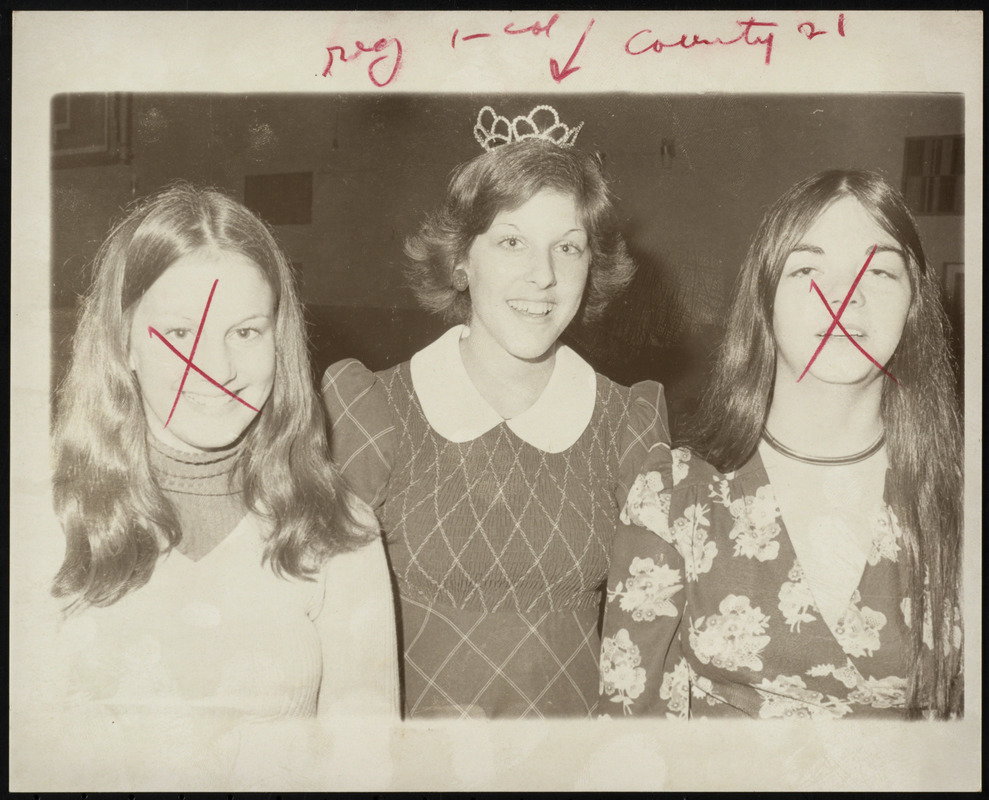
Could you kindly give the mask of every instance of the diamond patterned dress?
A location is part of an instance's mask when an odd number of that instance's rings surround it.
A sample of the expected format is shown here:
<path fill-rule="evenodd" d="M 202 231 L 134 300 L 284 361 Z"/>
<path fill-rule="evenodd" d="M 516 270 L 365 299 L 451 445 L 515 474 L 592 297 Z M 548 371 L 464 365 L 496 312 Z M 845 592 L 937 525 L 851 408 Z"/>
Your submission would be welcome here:
<path fill-rule="evenodd" d="M 352 488 L 378 510 L 400 599 L 400 633 L 404 655 L 404 701 L 407 716 L 534 718 L 591 715 L 596 711 L 603 582 L 607 574 L 609 549 L 628 486 L 620 486 L 619 473 L 635 476 L 628 463 L 640 463 L 652 443 L 669 440 L 662 386 L 648 381 L 627 389 L 598 374 L 593 416 L 576 443 L 561 453 L 546 453 L 520 438 L 504 423 L 467 442 L 449 442 L 429 425 L 413 386 L 408 362 L 374 375 L 353 359 L 332 365 L 324 376 L 323 393 L 333 424 L 333 451 Z"/>

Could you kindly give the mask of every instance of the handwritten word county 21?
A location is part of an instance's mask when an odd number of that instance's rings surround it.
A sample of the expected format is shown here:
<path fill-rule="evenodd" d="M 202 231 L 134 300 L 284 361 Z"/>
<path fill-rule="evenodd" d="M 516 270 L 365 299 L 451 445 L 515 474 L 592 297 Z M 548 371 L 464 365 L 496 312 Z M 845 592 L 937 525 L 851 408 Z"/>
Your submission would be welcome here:
<path fill-rule="evenodd" d="M 726 39 L 719 37 L 708 39 L 695 33 L 691 36 L 685 33 L 671 41 L 661 41 L 658 37 L 650 39 L 655 36 L 650 29 L 641 30 L 632 35 L 625 43 L 625 53 L 636 56 L 649 52 L 661 53 L 664 49 L 678 47 L 686 50 L 699 46 L 723 45 L 728 46 L 740 43 L 751 46 L 763 46 L 765 54 L 764 63 L 770 65 L 774 39 L 774 33 L 770 29 L 779 27 L 777 23 L 756 21 L 753 16 L 746 21 L 735 21 L 742 31 L 734 38 Z M 828 32 L 825 30 L 818 30 L 813 22 L 808 21 L 799 24 L 796 29 L 809 40 Z M 840 37 L 845 37 L 844 22 L 844 14 L 838 16 L 837 31 Z M 760 36 L 760 31 L 766 35 Z"/>

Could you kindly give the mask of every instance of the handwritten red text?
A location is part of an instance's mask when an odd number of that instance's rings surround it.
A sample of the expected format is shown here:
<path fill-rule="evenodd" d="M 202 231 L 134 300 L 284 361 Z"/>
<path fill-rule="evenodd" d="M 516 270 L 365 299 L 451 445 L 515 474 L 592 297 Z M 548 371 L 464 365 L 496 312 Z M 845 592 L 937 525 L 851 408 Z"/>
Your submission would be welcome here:
<path fill-rule="evenodd" d="M 359 40 L 355 42 L 355 50 L 348 56 L 343 46 L 335 45 L 327 47 L 328 61 L 323 73 L 323 77 L 332 76 L 331 70 L 337 57 L 343 63 L 355 61 L 366 53 L 378 54 L 383 53 L 369 62 L 367 70 L 368 77 L 375 86 L 380 88 L 389 85 L 397 76 L 402 66 L 402 56 L 403 50 L 399 38 L 379 38 L 373 45 L 367 45 Z"/>
<path fill-rule="evenodd" d="M 835 33 L 842 38 L 846 37 L 846 18 L 843 13 L 826 21 L 805 17 L 797 25 L 790 21 L 784 28 L 780 23 L 750 16 L 747 20 L 736 20 L 727 33 L 715 36 L 695 32 L 664 35 L 647 28 L 636 31 L 624 41 L 624 52 L 632 57 L 648 53 L 657 54 L 672 48 L 688 51 L 731 47 L 740 52 L 750 47 L 763 54 L 764 65 L 770 65 L 779 36 L 798 34 L 803 41 L 811 42 Z M 477 44 L 480 40 L 504 41 L 506 36 L 516 40 L 534 42 L 526 48 L 547 46 L 534 40 L 552 40 L 557 43 L 564 36 L 574 35 L 564 47 L 572 48 L 548 58 L 549 77 L 558 84 L 581 69 L 577 62 L 580 53 L 592 48 L 591 32 L 596 20 L 586 17 L 583 32 L 577 37 L 572 22 L 578 15 L 554 13 L 549 18 L 514 20 L 487 30 L 454 30 L 450 39 L 450 49 L 466 49 L 484 46 Z M 336 45 L 326 46 L 327 60 L 322 77 L 332 77 L 332 69 L 364 58 L 368 79 L 378 88 L 389 86 L 398 78 L 403 66 L 403 47 L 398 37 L 380 37 L 370 45 L 357 39 L 352 46 Z M 481 49 L 477 54 L 490 54 L 491 50 Z"/>
<path fill-rule="evenodd" d="M 594 23 L 591 19 L 562 69 L 555 58 L 549 58 L 549 68 L 552 79 L 558 83 L 581 68 L 573 63 Z M 503 27 L 500 32 L 509 35 L 531 34 L 534 38 L 544 34 L 549 40 L 553 28 L 560 18 L 560 14 L 554 14 L 544 23 L 536 21 L 523 27 L 517 27 L 514 22 L 510 22 Z M 473 33 L 465 35 L 461 35 L 459 28 L 453 32 L 451 39 L 451 48 L 456 48 L 458 41 L 465 42 L 477 39 L 489 38 L 493 35 L 488 32 Z"/>
<path fill-rule="evenodd" d="M 810 21 L 806 21 L 797 26 L 798 31 L 804 35 L 809 40 L 821 35 L 825 35 L 829 32 L 825 30 L 818 30 L 815 24 Z M 837 30 L 839 37 L 845 37 L 845 32 L 844 26 L 845 20 L 844 14 L 838 14 Z"/>
<path fill-rule="evenodd" d="M 773 48 L 774 34 L 770 31 L 764 36 L 758 36 L 752 29 L 778 28 L 777 22 L 758 22 L 753 17 L 746 21 L 737 21 L 736 24 L 741 27 L 741 33 L 733 39 L 724 39 L 717 37 L 710 39 L 703 38 L 697 34 L 682 34 L 678 40 L 664 42 L 657 38 L 646 44 L 650 37 L 655 35 L 650 29 L 641 30 L 632 35 L 625 43 L 625 52 L 630 55 L 640 55 L 647 52 L 661 53 L 663 49 L 677 47 L 688 49 L 698 46 L 723 45 L 729 46 L 740 42 L 752 46 L 763 46 L 765 50 L 765 65 L 770 63 Z"/>

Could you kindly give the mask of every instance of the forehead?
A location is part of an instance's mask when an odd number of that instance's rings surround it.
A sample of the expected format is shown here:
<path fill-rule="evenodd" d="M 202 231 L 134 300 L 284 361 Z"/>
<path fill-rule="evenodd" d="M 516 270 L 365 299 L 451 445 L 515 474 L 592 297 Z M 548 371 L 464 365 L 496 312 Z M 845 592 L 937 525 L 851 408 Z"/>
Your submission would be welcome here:
<path fill-rule="evenodd" d="M 141 299 L 140 305 L 147 309 L 166 310 L 170 307 L 184 308 L 192 306 L 204 307 L 212 291 L 211 312 L 216 308 L 232 308 L 250 306 L 250 310 L 269 311 L 273 301 L 273 292 L 260 267 L 251 259 L 241 253 L 213 248 L 203 248 L 180 257 L 160 275 Z"/>
<path fill-rule="evenodd" d="M 836 200 L 820 212 L 801 238 L 801 242 L 817 244 L 824 240 L 834 243 L 847 242 L 857 245 L 861 239 L 870 239 L 872 243 L 895 244 L 893 237 L 886 231 L 869 211 L 853 195 L 846 195 Z"/>
<path fill-rule="evenodd" d="M 569 225 L 582 224 L 580 212 L 575 197 L 571 194 L 552 189 L 541 189 L 519 205 L 500 209 L 492 220 L 492 225 L 503 222 L 522 223 L 565 223 Z"/>

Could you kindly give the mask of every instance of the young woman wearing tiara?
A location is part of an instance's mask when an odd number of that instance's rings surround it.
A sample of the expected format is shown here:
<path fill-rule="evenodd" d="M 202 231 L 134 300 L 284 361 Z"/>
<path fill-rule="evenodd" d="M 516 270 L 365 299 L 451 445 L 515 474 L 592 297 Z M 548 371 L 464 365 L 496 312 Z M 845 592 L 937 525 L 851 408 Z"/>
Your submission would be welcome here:
<path fill-rule="evenodd" d="M 827 171 L 796 184 L 768 211 L 744 261 L 714 375 L 688 449 L 653 448 L 628 497 L 612 559 L 601 661 L 602 704 L 612 715 L 793 717 L 952 716 L 962 713 L 960 586 L 962 519 L 961 432 L 936 274 L 925 258 L 917 228 L 901 196 L 877 174 L 860 171 Z"/>
<path fill-rule="evenodd" d="M 650 382 L 625 389 L 600 375 L 558 339 L 575 317 L 592 318 L 629 282 L 634 269 L 613 221 L 612 204 L 598 161 L 571 148 L 578 131 L 561 123 L 554 109 L 543 106 L 511 122 L 485 107 L 474 131 L 485 152 L 459 168 L 450 182 L 444 207 L 407 244 L 412 283 L 422 304 L 456 325 L 406 363 L 374 375 L 353 359 L 332 365 L 324 377 L 323 394 L 333 420 L 333 450 L 349 483 L 379 513 L 401 602 L 405 709 L 407 716 L 500 717 L 591 716 L 597 703 L 597 657 L 603 581 L 619 506 L 629 486 L 619 487 L 619 471 L 668 435 L 661 386 Z"/>
<path fill-rule="evenodd" d="M 67 545 L 52 591 L 69 606 L 60 639 L 60 691 L 79 709 L 175 714 L 251 720 L 336 714 L 398 714 L 398 673 L 394 647 L 395 627 L 386 562 L 374 515 L 343 487 L 329 453 L 322 410 L 311 379 L 302 319 L 289 265 L 265 225 L 243 206 L 219 193 L 179 184 L 138 205 L 111 233 L 97 256 L 94 277 L 74 340 L 71 368 L 59 391 L 54 443 L 54 497 Z"/>

